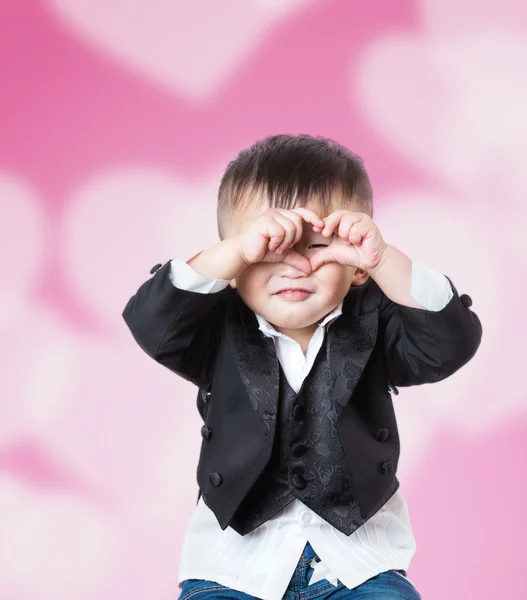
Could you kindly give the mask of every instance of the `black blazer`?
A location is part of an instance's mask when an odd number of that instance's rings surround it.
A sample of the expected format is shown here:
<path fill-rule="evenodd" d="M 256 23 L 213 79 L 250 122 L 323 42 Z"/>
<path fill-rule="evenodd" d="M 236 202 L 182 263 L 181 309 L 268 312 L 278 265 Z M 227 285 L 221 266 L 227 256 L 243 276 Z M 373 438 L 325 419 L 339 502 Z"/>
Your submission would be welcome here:
<path fill-rule="evenodd" d="M 266 465 L 271 455 L 278 400 L 279 365 L 272 340 L 260 333 L 255 315 L 230 286 L 218 293 L 206 294 L 180 290 L 169 279 L 170 265 L 169 261 L 141 286 L 124 308 L 123 317 L 139 345 L 155 360 L 198 386 L 198 409 L 205 423 L 202 429 L 203 439 L 197 473 L 198 484 L 207 504 L 214 512 L 222 528 L 226 528 L 239 505 Z M 373 280 L 369 279 L 363 286 L 351 288 L 343 303 L 343 313 L 328 329 L 328 340 L 336 403 L 344 407 L 339 416 L 338 429 L 364 515 L 369 516 L 381 507 L 388 491 L 397 489 L 394 481 L 400 447 L 391 393 L 397 393 L 397 387 L 429 383 L 445 379 L 470 360 L 480 344 L 482 329 L 479 319 L 470 309 L 472 302 L 468 295 L 459 296 L 453 285 L 453 299 L 439 312 L 400 306 L 389 300 Z M 389 472 L 379 473 L 379 463 L 395 465 Z"/>

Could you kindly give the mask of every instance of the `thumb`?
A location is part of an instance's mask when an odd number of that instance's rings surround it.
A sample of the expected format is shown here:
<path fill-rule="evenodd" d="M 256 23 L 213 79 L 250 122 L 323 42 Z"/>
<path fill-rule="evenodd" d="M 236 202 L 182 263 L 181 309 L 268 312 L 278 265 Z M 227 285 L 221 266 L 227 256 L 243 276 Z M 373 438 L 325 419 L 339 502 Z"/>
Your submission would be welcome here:
<path fill-rule="evenodd" d="M 314 271 L 318 268 L 323 265 L 331 262 L 335 262 L 335 259 L 332 253 L 327 247 L 323 249 L 318 251 L 311 257 L 310 262 L 312 270 Z"/>
<path fill-rule="evenodd" d="M 308 259 L 298 252 L 292 249 L 291 249 L 283 256 L 282 262 L 290 265 L 308 274 L 311 273 L 312 269 L 310 262 Z"/>

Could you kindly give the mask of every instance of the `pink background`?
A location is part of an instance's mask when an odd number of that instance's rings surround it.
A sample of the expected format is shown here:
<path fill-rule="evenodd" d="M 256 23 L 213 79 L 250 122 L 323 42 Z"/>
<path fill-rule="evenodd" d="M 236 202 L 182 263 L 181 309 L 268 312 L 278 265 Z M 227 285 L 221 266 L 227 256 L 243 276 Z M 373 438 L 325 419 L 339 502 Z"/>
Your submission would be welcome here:
<path fill-rule="evenodd" d="M 458 374 L 439 384 L 403 390 L 395 400 L 403 443 L 400 476 L 419 547 L 409 573 L 426 600 L 518 597 L 524 592 L 527 417 L 525 370 L 525 316 L 527 148 L 527 4 L 518 0 L 372 0 L 362 3 L 345 0 L 232 0 L 212 1 L 4 0 L 0 5 L 0 227 L 0 327 L 2 359 L 0 437 L 0 598 L 7 600 L 133 600 L 178 598 L 177 571 L 184 528 L 197 499 L 195 473 L 201 438 L 194 388 L 148 358 L 135 343 L 121 318 L 122 309 L 155 263 L 189 256 L 216 241 L 215 194 L 223 168 L 241 149 L 264 135 L 281 132 L 322 134 L 338 139 L 363 156 L 374 183 L 377 221 L 386 239 L 413 257 L 451 276 L 460 292 L 470 294 L 484 327 L 484 339 L 476 358 Z"/>

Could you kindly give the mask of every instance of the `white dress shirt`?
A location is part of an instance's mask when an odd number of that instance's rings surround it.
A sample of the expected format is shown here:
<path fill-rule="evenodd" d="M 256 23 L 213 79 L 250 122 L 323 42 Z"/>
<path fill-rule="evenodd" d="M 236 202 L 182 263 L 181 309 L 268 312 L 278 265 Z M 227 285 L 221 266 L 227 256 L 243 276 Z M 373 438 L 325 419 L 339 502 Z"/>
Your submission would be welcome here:
<path fill-rule="evenodd" d="M 214 514 L 206 505 L 201 497 L 187 526 L 183 545 L 178 579 L 179 583 L 187 579 L 211 580 L 235 590 L 266 600 L 278 600 L 283 597 L 307 541 L 311 544 L 321 561 L 312 565 L 315 569 L 309 584 L 326 578 L 336 585 L 338 579 L 350 590 L 382 572 L 392 569 L 407 570 L 416 547 L 409 519 L 407 505 L 401 493 L 398 489 L 384 506 L 349 537 L 336 529 L 297 499 L 255 530 L 243 536 L 229 527 L 222 531 Z M 309 372 L 322 345 L 327 328 L 342 314 L 342 302 L 318 326 L 310 341 L 306 355 L 295 340 L 277 331 L 267 320 L 255 314 L 263 335 L 273 338 L 277 355 L 288 383 L 297 393 Z M 418 263 L 413 263 L 411 296 L 428 310 L 440 311 L 450 300 L 453 294 L 450 284 L 443 275 Z M 224 289 L 230 282 L 205 277 L 195 272 L 186 262 L 176 259 L 171 262 L 170 276 L 173 284 L 178 288 L 201 293 L 212 293 Z"/>

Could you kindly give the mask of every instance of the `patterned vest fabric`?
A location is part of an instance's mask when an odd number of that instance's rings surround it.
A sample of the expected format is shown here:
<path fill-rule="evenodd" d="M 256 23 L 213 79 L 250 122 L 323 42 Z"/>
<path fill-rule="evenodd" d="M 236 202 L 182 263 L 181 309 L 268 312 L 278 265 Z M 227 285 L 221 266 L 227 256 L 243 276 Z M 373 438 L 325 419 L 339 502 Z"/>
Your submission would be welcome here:
<path fill-rule="evenodd" d="M 337 430 L 337 420 L 340 409 L 336 407 L 332 392 L 334 377 L 330 376 L 327 336 L 324 343 L 298 394 L 292 390 L 280 366 L 280 388 L 276 428 L 271 458 L 258 479 L 240 505 L 230 523 L 231 527 L 241 535 L 249 533 L 278 513 L 296 498 L 337 529 L 348 535 L 358 528 L 364 522 L 354 490 L 352 479 Z"/>

